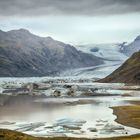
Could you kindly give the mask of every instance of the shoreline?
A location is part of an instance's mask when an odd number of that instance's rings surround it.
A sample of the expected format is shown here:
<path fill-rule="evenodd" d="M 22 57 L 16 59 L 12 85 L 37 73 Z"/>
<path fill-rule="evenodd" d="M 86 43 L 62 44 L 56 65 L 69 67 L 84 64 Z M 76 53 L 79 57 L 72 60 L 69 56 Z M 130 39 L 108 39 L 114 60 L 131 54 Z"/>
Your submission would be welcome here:
<path fill-rule="evenodd" d="M 2 129 L 4 128 L 3 126 L 1 130 L 0 128 L 0 140 L 19 140 L 17 139 L 22 140 L 22 139 L 22 137 L 25 137 L 23 140 L 63 140 L 91 140 L 89 139 L 96 140 L 130 140 L 128 139 L 140 140 L 140 138 L 139 129 L 138 131 L 134 131 L 134 133 L 129 133 L 129 131 L 127 131 L 126 135 L 110 135 L 104 136 L 105 138 L 99 136 L 94 138 L 95 137 L 88 138 L 88 136 L 84 138 L 76 138 L 75 136 L 71 135 L 66 136 L 66 138 L 63 134 L 62 137 L 58 137 L 58 135 L 52 135 L 57 137 L 43 138 L 45 137 L 41 138 L 39 137 L 44 135 L 39 135 L 36 137 L 37 135 L 33 136 L 10 130 L 6 130 L 10 128 Z M 111 107 L 109 106 L 113 106 L 115 100 L 113 96 L 112 97 L 112 102 L 109 101 L 110 105 L 109 104 L 108 108 L 112 109 L 113 114 L 118 118 L 114 121 L 125 126 L 127 126 L 140 129 L 140 112 L 139 114 L 140 106 L 139 101 L 136 101 L 138 102 L 131 100 L 129 101 L 125 100 L 130 103 L 130 105 L 122 104 L 116 104 L 120 106 Z M 12 98 L 9 100 L 6 99 L 6 103 L 8 103 L 8 106 L 14 103 L 14 105 L 20 105 L 19 102 L 22 104 L 23 99 L 26 101 L 27 106 L 29 106 L 28 102 L 29 103 L 37 104 L 38 106 L 38 102 L 31 102 L 35 100 L 34 99 L 38 98 L 38 96 L 33 96 L 33 98 L 30 94 L 31 97 L 26 98 L 26 97 L 23 98 L 22 95 L 16 95 L 18 96 L 14 96 L 14 99 Z M 82 100 L 74 101 L 72 103 L 69 101 L 65 103 L 61 103 L 64 104 L 66 106 L 71 106 L 73 105 L 71 104 L 77 105 L 92 104 L 90 103 L 96 104 L 100 103 L 100 100 L 98 98 L 98 102 L 94 100 L 93 101 L 88 99 L 89 100 L 84 101 L 85 96 L 81 98 L 83 99 Z M 43 104 L 43 105 L 47 105 L 43 103 L 45 102 L 41 102 L 41 104 L 39 104 L 39 106 Z M 80 97 L 72 97 L 71 98 L 77 99 Z M 105 86 L 103 86 L 103 89 L 107 87 Z M 92 97 L 93 96 L 88 96 L 88 98 Z M 120 94 L 119 96 L 123 96 L 123 93 L 122 95 Z M 91 124 L 91 127 L 93 127 L 93 124 Z M 99 95 L 101 94 L 98 94 L 99 98 L 100 97 Z M 107 100 L 108 102 L 108 98 L 107 96 Z M 132 118 L 134 118 L 133 120 L 132 122 Z M 43 136 L 46 136 L 46 132 L 45 135 Z M 23 96 L 27 96 L 25 95 L 23 95 Z M 67 97 L 68 99 L 70 98 L 68 97 Z M 89 111 L 92 112 L 92 110 Z M 115 94 L 110 94 L 113 95 Z M 116 94 L 115 96 L 117 97 Z M 59 98 L 54 98 L 57 99 Z M 101 101 L 103 102 L 102 99 Z M 88 115 L 91 116 L 93 115 Z M 16 138 L 19 137 L 21 138 Z M 97 117 L 99 117 L 98 115 Z M 30 132 L 29 134 L 31 134 Z M 10 134 L 10 138 L 9 136 Z M 23 136 L 21 137 L 19 136 Z M 108 97 L 108 94 L 107 95 Z M 134 104 L 136 105 L 133 105 Z M 30 109 L 29 110 L 30 112 Z M 95 127 L 96 129 L 96 126 Z M 15 136 L 15 139 L 14 138 Z"/>
<path fill-rule="evenodd" d="M 4 129 L 0 129 L 0 140 L 91 140 L 91 139 L 87 138 L 82 138 L 66 137 L 49 137 L 51 138 L 36 137 L 29 135 L 23 133 L 10 130 Z M 92 140 L 136 140 L 140 140 L 140 134 L 135 134 L 137 135 L 125 136 L 118 137 L 106 138 L 96 138 L 94 139 L 93 137 Z"/>
<path fill-rule="evenodd" d="M 11 130 L 4 129 L 0 129 L 0 140 L 92 140 L 90 139 L 95 140 L 140 140 L 140 134 L 136 134 L 128 136 L 121 136 L 105 138 L 84 138 L 66 137 L 51 137 L 47 138 L 43 137 L 35 137 L 30 135 L 15 131 Z M 135 128 L 140 129 L 140 105 L 137 103 L 139 103 L 138 100 L 136 105 L 135 101 L 130 101 L 131 104 L 131 102 L 135 103 L 135 104 L 124 106 L 111 107 L 109 108 L 113 109 L 113 114 L 118 117 L 114 120 L 118 123 L 122 124 L 122 125 Z"/>
<path fill-rule="evenodd" d="M 135 128 L 140 129 L 140 105 L 135 105 L 135 104 L 133 105 L 125 106 L 111 107 L 113 110 L 113 114 L 117 116 L 116 120 L 115 121 L 123 125 Z"/>

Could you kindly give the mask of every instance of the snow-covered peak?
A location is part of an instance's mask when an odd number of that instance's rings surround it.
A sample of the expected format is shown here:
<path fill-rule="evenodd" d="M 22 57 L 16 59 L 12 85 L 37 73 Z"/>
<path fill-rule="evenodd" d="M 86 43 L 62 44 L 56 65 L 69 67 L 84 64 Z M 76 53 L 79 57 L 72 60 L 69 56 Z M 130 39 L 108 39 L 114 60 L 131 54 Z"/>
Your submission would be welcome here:
<path fill-rule="evenodd" d="M 140 34 L 139 37 L 138 35 L 134 41 L 138 41 L 139 40 L 140 42 Z"/>

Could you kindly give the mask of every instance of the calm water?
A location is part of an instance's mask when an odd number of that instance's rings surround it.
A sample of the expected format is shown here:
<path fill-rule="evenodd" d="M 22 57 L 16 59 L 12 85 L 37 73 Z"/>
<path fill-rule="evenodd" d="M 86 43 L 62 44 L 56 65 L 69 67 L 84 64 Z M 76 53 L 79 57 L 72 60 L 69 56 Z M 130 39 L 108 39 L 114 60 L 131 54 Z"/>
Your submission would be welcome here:
<path fill-rule="evenodd" d="M 117 131 L 108 133 L 108 132 L 101 133 L 104 131 L 102 130 L 106 124 L 114 125 L 119 125 L 114 121 L 116 117 L 112 114 L 113 110 L 108 107 L 116 105 L 122 105 L 126 103 L 122 99 L 122 97 L 118 96 L 114 97 L 110 97 L 78 98 L 65 98 L 61 99 L 51 98 L 41 100 L 37 100 L 32 103 L 22 104 L 10 106 L 6 106 L 0 107 L 0 122 L 3 122 L 0 125 L 1 128 L 17 129 L 18 128 L 23 126 L 21 125 L 27 125 L 25 124 L 40 122 L 44 123 L 44 126 L 39 126 L 39 127 L 32 130 L 26 131 L 25 132 L 26 133 L 39 136 L 47 136 L 51 134 L 52 135 L 59 135 L 66 134 L 67 136 L 84 137 L 105 137 L 112 136 L 125 135 L 126 130 L 130 134 L 138 133 L 140 131 L 139 130 L 127 127 L 125 127 L 125 130 Z M 60 127 L 61 126 L 54 127 L 53 129 L 45 128 L 48 126 L 54 126 L 54 125 L 59 119 L 72 120 L 83 120 L 87 122 L 85 123 L 80 126 L 81 130 L 76 131 L 72 132 L 65 132 L 63 133 Z M 90 101 L 90 102 L 91 103 L 79 105 L 81 104 L 72 104 L 72 102 L 77 101 L 79 100 Z M 97 128 L 98 132 L 90 132 L 88 129 L 91 128 Z M 4 120 L 5 121 L 11 122 L 15 122 L 17 123 L 9 124 L 4 124 Z M 66 105 L 67 101 L 71 101 L 71 105 Z M 24 132 L 25 131 L 19 129 L 19 132 L 20 131 Z M 68 123 L 71 124 L 71 122 Z"/>

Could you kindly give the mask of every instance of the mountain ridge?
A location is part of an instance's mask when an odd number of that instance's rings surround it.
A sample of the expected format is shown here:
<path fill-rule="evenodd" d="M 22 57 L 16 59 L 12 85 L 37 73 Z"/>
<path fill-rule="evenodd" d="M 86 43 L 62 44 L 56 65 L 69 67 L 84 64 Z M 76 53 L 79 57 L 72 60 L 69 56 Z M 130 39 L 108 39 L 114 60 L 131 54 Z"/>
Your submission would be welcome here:
<path fill-rule="evenodd" d="M 91 66 L 102 64 L 103 64 L 103 60 L 93 55 L 87 54 L 83 52 L 79 51 L 74 47 L 73 46 L 53 39 L 54 38 L 48 37 L 40 37 L 36 35 L 33 34 L 27 30 L 23 29 L 18 29 L 20 30 L 13 30 L 6 32 L 1 31 L 0 34 L 0 77 L 20 77 L 45 76 L 56 75 L 61 71 L 67 69 L 77 68 Z"/>

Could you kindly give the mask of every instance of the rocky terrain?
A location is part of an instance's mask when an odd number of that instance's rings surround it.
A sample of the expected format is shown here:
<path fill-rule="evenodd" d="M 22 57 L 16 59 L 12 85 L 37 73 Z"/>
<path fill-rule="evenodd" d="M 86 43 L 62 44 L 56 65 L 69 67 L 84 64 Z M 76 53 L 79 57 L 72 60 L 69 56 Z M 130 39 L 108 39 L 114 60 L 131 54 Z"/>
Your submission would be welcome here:
<path fill-rule="evenodd" d="M 103 82 L 115 82 L 130 83 L 140 83 L 140 51 L 135 53 L 125 62 L 125 63 L 111 74 L 105 78 L 101 80 L 98 81 Z"/>
<path fill-rule="evenodd" d="M 50 37 L 40 37 L 35 35 L 24 29 L 20 29 L 18 30 L 14 30 L 6 32 L 0 31 L 0 77 L 23 77 L 42 76 L 46 76 L 55 75 L 59 74 L 60 71 L 68 69 L 84 67 L 97 65 L 102 64 L 103 64 L 103 61 L 99 58 L 90 54 L 87 54 L 77 50 L 77 49 L 70 45 L 55 40 Z"/>

